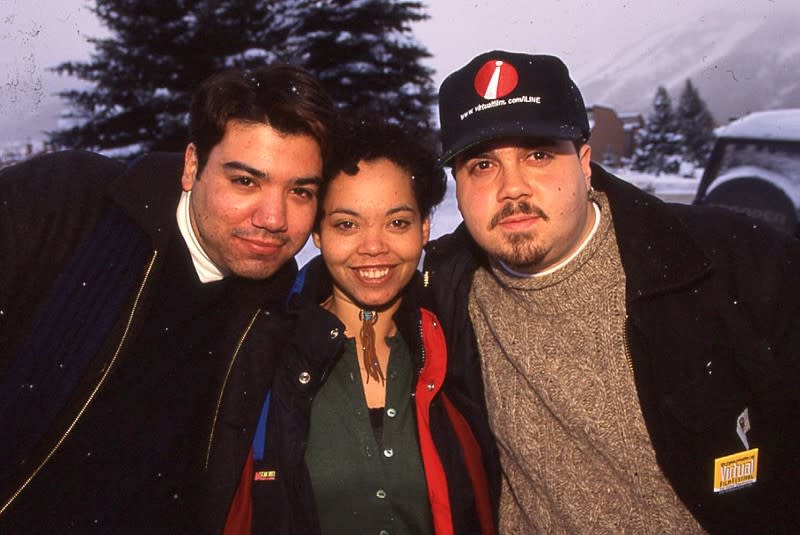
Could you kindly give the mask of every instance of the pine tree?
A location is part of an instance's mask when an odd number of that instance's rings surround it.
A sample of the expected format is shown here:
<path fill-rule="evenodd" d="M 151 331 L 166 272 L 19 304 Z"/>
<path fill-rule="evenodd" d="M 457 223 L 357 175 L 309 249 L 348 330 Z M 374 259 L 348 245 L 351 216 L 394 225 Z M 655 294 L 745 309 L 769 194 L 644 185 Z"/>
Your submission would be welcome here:
<path fill-rule="evenodd" d="M 430 55 L 410 35 L 410 23 L 425 19 L 421 3 L 390 0 L 181 0 L 173 3 L 142 0 L 96 0 L 95 13 L 110 31 L 111 37 L 91 40 L 96 49 L 88 62 L 66 62 L 54 70 L 92 82 L 94 87 L 60 93 L 72 106 L 64 116 L 72 125 L 49 135 L 56 146 L 90 149 L 130 156 L 153 150 L 182 150 L 187 139 L 186 120 L 192 94 L 199 82 L 218 69 L 233 66 L 253 67 L 278 60 L 303 66 L 318 76 L 341 108 L 367 107 L 391 118 L 426 125 L 435 99 L 430 70 L 419 62 Z"/>
<path fill-rule="evenodd" d="M 683 137 L 683 153 L 685 160 L 689 161 L 700 167 L 704 167 L 710 154 L 714 139 L 713 130 L 714 119 L 711 113 L 691 81 L 687 79 L 684 89 L 681 94 L 676 112 L 676 119 L 679 130 Z"/>
<path fill-rule="evenodd" d="M 393 0 L 294 0 L 285 4 L 292 6 L 285 12 L 289 36 L 279 53 L 283 60 L 303 65 L 315 74 L 340 107 L 374 111 L 387 119 L 427 129 L 431 118 L 431 108 L 435 102 L 435 91 L 431 77 L 432 71 L 420 62 L 431 55 L 411 35 L 410 24 L 427 19 L 421 2 Z"/>
<path fill-rule="evenodd" d="M 680 167 L 683 137 L 678 131 L 670 97 L 666 89 L 661 85 L 657 90 L 653 103 L 653 110 L 646 120 L 645 126 L 636 133 L 636 148 L 632 161 L 632 166 L 634 170 L 650 172 L 655 174 L 668 173 L 677 173 Z"/>
<path fill-rule="evenodd" d="M 50 134 L 51 140 L 55 145 L 96 150 L 116 149 L 116 153 L 129 155 L 152 150 L 181 150 L 186 143 L 186 118 L 193 91 L 201 80 L 222 67 L 237 65 L 254 65 L 272 59 L 265 42 L 259 40 L 271 16 L 269 2 L 250 0 L 159 2 L 140 0 L 97 0 L 93 11 L 110 31 L 112 37 L 90 40 L 97 48 L 88 62 L 66 62 L 56 67 L 55 71 L 93 82 L 94 87 L 60 93 L 71 103 L 71 110 L 64 115 L 74 126 Z"/>

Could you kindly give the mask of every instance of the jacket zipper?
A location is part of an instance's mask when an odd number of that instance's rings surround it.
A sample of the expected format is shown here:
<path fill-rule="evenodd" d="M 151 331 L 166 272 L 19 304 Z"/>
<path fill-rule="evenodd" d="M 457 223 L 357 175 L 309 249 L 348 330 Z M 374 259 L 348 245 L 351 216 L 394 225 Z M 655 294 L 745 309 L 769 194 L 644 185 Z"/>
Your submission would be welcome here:
<path fill-rule="evenodd" d="M 626 360 L 631 373 L 635 373 L 634 372 L 631 353 L 629 345 L 629 334 L 631 326 L 629 318 L 627 314 L 626 314 L 624 330 L 623 331 L 623 340 Z"/>
<path fill-rule="evenodd" d="M 235 348 L 228 366 L 226 372 L 219 394 L 211 424 L 206 455 L 205 457 L 204 470 L 207 470 L 209 465 L 212 444 L 218 417 L 224 393 L 234 364 L 243 343 L 261 311 L 259 308 L 253 315 L 245 330 L 239 339 Z"/>
<path fill-rule="evenodd" d="M 421 312 L 418 312 L 420 316 L 417 324 L 419 337 L 420 357 L 420 362 L 417 371 L 416 375 L 418 380 L 425 365 L 426 357 L 425 347 L 424 343 L 423 326 L 423 322 Z"/>
<path fill-rule="evenodd" d="M 142 295 L 159 252 L 155 250 L 147 267 L 144 276 L 136 294 L 134 302 L 119 343 L 105 371 L 78 413 L 54 446 L 23 483 L 11 496 L 0 510 L 1 516 L 7 509 L 32 481 L 55 454 L 67 438 L 89 406 L 104 383 L 115 363 L 127 338 Z"/>

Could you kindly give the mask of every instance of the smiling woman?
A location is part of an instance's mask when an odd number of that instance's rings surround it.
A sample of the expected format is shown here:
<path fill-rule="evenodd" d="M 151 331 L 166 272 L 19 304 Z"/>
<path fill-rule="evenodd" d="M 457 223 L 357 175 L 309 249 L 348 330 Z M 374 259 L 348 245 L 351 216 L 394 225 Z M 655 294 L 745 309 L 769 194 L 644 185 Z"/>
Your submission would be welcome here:
<path fill-rule="evenodd" d="M 359 310 L 365 308 L 381 309 L 380 317 L 390 317 L 399 305 L 400 291 L 407 285 L 415 271 L 424 245 L 429 237 L 429 217 L 422 217 L 413 193 L 410 173 L 386 158 L 359 162 L 357 172 L 352 176 L 342 172 L 334 178 L 328 189 L 323 204 L 323 216 L 313 237 L 315 245 L 321 249 L 325 263 L 334 280 L 333 294 L 329 308 L 340 317 L 347 314 L 346 309 L 352 309 L 351 314 L 357 315 Z"/>
<path fill-rule="evenodd" d="M 363 120 L 343 129 L 338 138 L 331 178 L 320 187 L 319 209 L 313 237 L 322 254 L 304 267 L 304 286 L 293 302 L 297 316 L 294 339 L 285 357 L 285 367 L 275 378 L 269 411 L 266 447 L 253 449 L 255 473 L 276 474 L 270 481 L 256 480 L 253 488 L 254 532 L 268 525 L 276 533 L 325 533 L 478 534 L 495 533 L 481 449 L 467 420 L 448 399 L 456 393 L 445 385 L 447 353 L 438 319 L 420 305 L 420 279 L 416 267 L 429 234 L 429 214 L 445 193 L 445 178 L 433 155 L 412 132 L 374 120 Z"/>

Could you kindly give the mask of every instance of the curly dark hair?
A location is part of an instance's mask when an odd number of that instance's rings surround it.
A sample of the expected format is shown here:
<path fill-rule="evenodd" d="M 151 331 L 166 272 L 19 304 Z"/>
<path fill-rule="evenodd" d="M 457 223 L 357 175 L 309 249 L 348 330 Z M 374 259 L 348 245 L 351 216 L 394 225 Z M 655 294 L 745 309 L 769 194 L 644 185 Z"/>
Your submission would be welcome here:
<path fill-rule="evenodd" d="M 371 161 L 384 158 L 397 165 L 411 176 L 413 193 L 422 218 L 428 217 L 435 206 L 441 202 L 446 192 L 447 180 L 444 172 L 437 164 L 436 154 L 432 149 L 432 143 L 425 143 L 429 136 L 423 131 L 387 121 L 372 115 L 359 115 L 354 118 L 340 120 L 330 164 L 326 170 L 326 178 L 320 188 L 316 230 L 324 214 L 322 207 L 331 179 L 341 173 L 353 176 L 358 172 L 358 163 L 362 161 Z"/>

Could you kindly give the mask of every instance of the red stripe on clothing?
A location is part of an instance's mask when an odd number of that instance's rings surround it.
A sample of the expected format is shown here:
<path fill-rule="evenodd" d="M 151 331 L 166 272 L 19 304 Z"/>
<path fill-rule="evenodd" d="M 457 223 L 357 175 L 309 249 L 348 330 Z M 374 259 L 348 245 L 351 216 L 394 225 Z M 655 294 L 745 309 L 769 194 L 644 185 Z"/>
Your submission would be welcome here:
<path fill-rule="evenodd" d="M 245 465 L 242 471 L 241 477 L 227 516 L 223 532 L 223 535 L 249 535 L 252 531 L 252 518 L 253 514 L 252 491 L 252 485 L 254 470 L 254 464 L 252 451 L 252 447 L 248 453 Z"/>
<path fill-rule="evenodd" d="M 464 417 L 452 403 L 443 393 L 442 398 L 446 411 L 461 445 L 469 477 L 472 483 L 474 496 L 482 535 L 496 535 L 488 492 L 488 482 L 483 463 L 481 449 L 469 425 Z"/>
<path fill-rule="evenodd" d="M 437 318 L 430 312 L 422 308 L 421 315 L 423 345 L 427 356 L 415 389 L 417 419 L 420 449 L 425 471 L 435 535 L 453 535 L 452 515 L 446 475 L 431 434 L 429 412 L 431 401 L 442 386 L 446 370 L 446 346 Z M 430 358 L 433 354 L 442 358 Z"/>

